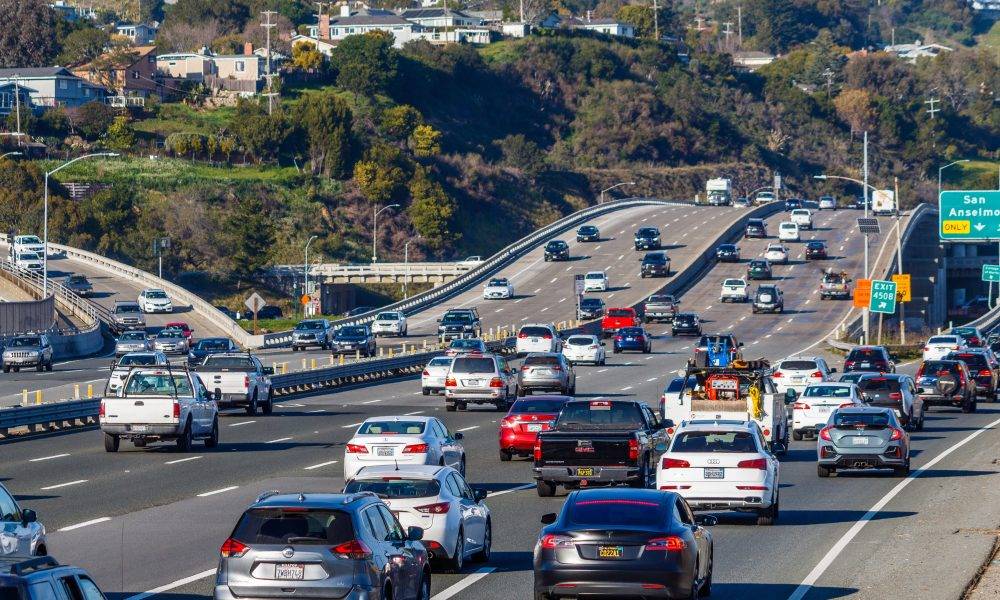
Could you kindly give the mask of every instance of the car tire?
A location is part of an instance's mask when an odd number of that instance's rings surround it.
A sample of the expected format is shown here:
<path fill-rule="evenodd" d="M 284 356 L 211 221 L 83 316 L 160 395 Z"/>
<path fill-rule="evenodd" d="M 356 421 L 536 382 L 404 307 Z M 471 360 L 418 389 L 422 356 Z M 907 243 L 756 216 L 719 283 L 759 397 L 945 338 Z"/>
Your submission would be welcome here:
<path fill-rule="evenodd" d="M 963 404 L 961 408 L 962 413 L 966 413 L 966 414 L 975 412 L 976 408 L 976 400 L 972 399 L 970 400 L 966 400 Z"/>
<path fill-rule="evenodd" d="M 465 560 L 464 553 L 464 532 L 460 527 L 456 541 L 454 555 L 449 559 L 447 559 L 447 570 L 452 573 L 460 573 L 463 569 Z"/>
<path fill-rule="evenodd" d="M 640 489 L 645 489 L 649 487 L 649 463 L 648 459 L 644 458 L 640 467 L 638 480 L 631 482 L 629 487 Z"/>
<path fill-rule="evenodd" d="M 512 453 L 504 450 L 499 450 L 499 457 L 501 462 L 510 462 L 512 459 Z"/>
<path fill-rule="evenodd" d="M 468 409 L 468 403 L 466 402 L 460 402 L 456 404 L 457 409 L 460 411 L 467 411 Z"/>
<path fill-rule="evenodd" d="M 257 415 L 258 410 L 257 399 L 257 395 L 256 391 L 255 391 L 250 401 L 245 408 L 246 415 L 253 416 Z"/>
<path fill-rule="evenodd" d="M 50 362 L 45 365 L 45 369 L 47 372 L 51 372 L 53 370 L 53 366 L 52 362 Z"/>
<path fill-rule="evenodd" d="M 895 467 L 893 470 L 895 477 L 907 477 L 910 472 L 910 464 L 908 459 L 907 462 L 903 466 L 899 467 Z"/>
<path fill-rule="evenodd" d="M 446 412 L 455 412 L 457 407 L 456 408 L 456 403 L 450 402 L 446 404 Z"/>
<path fill-rule="evenodd" d="M 192 425 L 190 419 L 186 423 L 183 433 L 176 440 L 177 450 L 181 452 L 188 452 L 191 450 L 193 443 Z"/>
<path fill-rule="evenodd" d="M 273 392 L 269 392 L 267 400 L 262 407 L 261 411 L 263 415 L 271 415 L 273 412 L 274 403 L 273 400 Z"/>
<path fill-rule="evenodd" d="M 3 368 L 3 372 L 5 373 L 9 373 L 11 368 L 10 367 L 9 365 L 4 365 Z"/>
<path fill-rule="evenodd" d="M 211 449 L 217 447 L 219 442 L 219 426 L 218 417 L 216 417 L 213 422 L 213 426 L 212 431 L 209 437 L 205 439 L 205 447 Z"/>
<path fill-rule="evenodd" d="M 146 440 L 143 438 L 135 438 L 134 440 L 133 438 L 133 443 L 134 447 L 139 448 L 144 448 L 148 445 L 147 444 Z"/>
<path fill-rule="evenodd" d="M 599 363 L 600 366 L 604 366 L 606 363 L 606 355 L 604 358 L 603 356 Z"/>
<path fill-rule="evenodd" d="M 118 452 L 120 444 L 120 439 L 118 436 L 108 433 L 104 433 L 104 443 L 105 451 L 110 453 L 114 453 Z"/>
<path fill-rule="evenodd" d="M 817 473 L 818 477 L 823 478 L 828 478 L 833 471 L 833 469 L 821 465 L 817 465 Z"/>
<path fill-rule="evenodd" d="M 793 431 L 792 434 L 792 439 L 795 441 L 801 441 L 803 440 L 803 436 L 801 432 L 797 432 Z"/>
<path fill-rule="evenodd" d="M 422 388 L 422 395 L 427 396 L 430 394 L 430 390 L 427 388 Z"/>
<path fill-rule="evenodd" d="M 472 556 L 472 561 L 478 563 L 485 563 L 489 561 L 492 551 L 492 528 L 491 521 L 488 519 L 486 523 L 482 549 Z"/>
<path fill-rule="evenodd" d="M 555 495 L 557 485 L 554 483 L 541 480 L 536 480 L 536 492 L 539 497 L 551 497 Z"/>
<path fill-rule="evenodd" d="M 299 351 L 299 349 L 298 347 L 293 345 L 291 348 L 292 352 L 295 353 Z"/>
<path fill-rule="evenodd" d="M 44 369 L 44 364 L 40 363 L 36 365 L 36 371 L 38 372 L 42 372 Z"/>

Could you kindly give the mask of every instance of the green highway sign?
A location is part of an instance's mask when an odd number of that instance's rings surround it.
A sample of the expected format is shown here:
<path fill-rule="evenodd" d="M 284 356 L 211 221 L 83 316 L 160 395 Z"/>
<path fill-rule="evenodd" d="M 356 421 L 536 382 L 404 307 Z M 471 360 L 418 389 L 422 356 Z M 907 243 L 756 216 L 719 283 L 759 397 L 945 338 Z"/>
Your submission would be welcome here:
<path fill-rule="evenodd" d="M 939 198 L 939 235 L 942 240 L 973 241 L 1000 239 L 1000 190 L 957 191 L 941 191 Z"/>
<path fill-rule="evenodd" d="M 988 264 L 984 264 L 982 267 L 982 281 L 987 282 L 1000 282 L 1000 265 Z"/>
<path fill-rule="evenodd" d="M 871 292 L 869 304 L 869 309 L 871 312 L 892 314 L 896 309 L 896 292 L 897 284 L 893 281 L 873 280 L 871 284 Z"/>

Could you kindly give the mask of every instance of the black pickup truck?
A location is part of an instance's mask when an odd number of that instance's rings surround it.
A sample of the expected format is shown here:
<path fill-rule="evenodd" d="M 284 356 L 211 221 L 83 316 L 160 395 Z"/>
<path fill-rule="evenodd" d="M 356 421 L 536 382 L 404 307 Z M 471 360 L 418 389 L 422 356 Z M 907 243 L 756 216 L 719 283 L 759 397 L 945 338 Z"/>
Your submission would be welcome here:
<path fill-rule="evenodd" d="M 624 484 L 640 488 L 648 487 L 655 477 L 656 459 L 665 449 L 668 438 L 666 428 L 674 426 L 671 421 L 660 422 L 650 408 L 644 403 L 630 400 L 573 400 L 564 405 L 552 429 L 539 433 L 534 449 L 534 465 L 533 470 L 538 496 L 553 496 L 559 484 L 570 490 L 582 487 Z"/>

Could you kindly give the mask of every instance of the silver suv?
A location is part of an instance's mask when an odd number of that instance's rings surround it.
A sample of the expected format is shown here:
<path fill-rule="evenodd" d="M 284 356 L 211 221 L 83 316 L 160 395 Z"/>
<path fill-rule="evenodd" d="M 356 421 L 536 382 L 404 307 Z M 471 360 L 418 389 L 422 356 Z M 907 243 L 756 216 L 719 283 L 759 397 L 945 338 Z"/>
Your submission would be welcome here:
<path fill-rule="evenodd" d="M 517 376 L 515 370 L 509 366 L 505 358 L 497 355 L 486 354 L 484 355 L 463 355 L 455 358 L 445 379 L 446 411 L 465 410 L 468 404 L 493 404 L 497 410 L 506 411 L 514 401 L 517 395 Z"/>
<path fill-rule="evenodd" d="M 334 334 L 334 330 L 329 320 L 325 319 L 308 319 L 299 322 L 293 330 L 292 351 L 304 350 L 309 347 L 314 346 L 321 348 L 325 350 L 330 349 Z"/>
<path fill-rule="evenodd" d="M 22 368 L 34 367 L 38 371 L 51 371 L 53 364 L 53 349 L 47 335 L 41 334 L 15 336 L 9 341 L 3 351 L 2 356 L 3 370 L 6 374 L 12 370 L 18 372 Z"/>
<path fill-rule="evenodd" d="M 61 566 L 54 558 L 46 556 L 33 558 L 13 556 L 1 556 L 0 561 L 0 589 L 5 600 L 105 600 L 104 595 L 90 576 L 83 569 L 70 566 Z"/>
<path fill-rule="evenodd" d="M 4 486 L 0 483 L 0 533 L 16 545 L 13 549 L 7 547 L 5 541 L 0 553 L 8 553 L 23 556 L 43 556 L 47 554 L 47 540 L 45 527 L 37 521 L 35 511 L 28 509 L 21 509 L 13 497 Z M 0 584 L 2 584 L 2 575 L 0 575 Z"/>
<path fill-rule="evenodd" d="M 348 494 L 283 494 L 268 491 L 243 513 L 230 536 L 222 545 L 214 593 L 215 600 L 235 600 L 239 598 L 273 598 L 280 597 L 337 598 L 349 600 L 372 600 L 379 598 L 429 600 L 432 580 L 427 553 L 422 543 L 423 528 L 411 527 L 405 531 L 384 503 L 372 492 Z"/>
<path fill-rule="evenodd" d="M 122 330 L 135 329 L 142 329 L 146 327 L 145 319 L 140 306 L 137 302 L 126 301 L 124 302 L 115 302 L 112 311 L 115 326 Z"/>
<path fill-rule="evenodd" d="M 532 353 L 527 355 L 520 369 L 518 376 L 518 396 L 524 396 L 530 394 L 536 390 L 557 392 L 563 395 L 575 396 L 576 374 L 563 354 L 551 353 Z"/>

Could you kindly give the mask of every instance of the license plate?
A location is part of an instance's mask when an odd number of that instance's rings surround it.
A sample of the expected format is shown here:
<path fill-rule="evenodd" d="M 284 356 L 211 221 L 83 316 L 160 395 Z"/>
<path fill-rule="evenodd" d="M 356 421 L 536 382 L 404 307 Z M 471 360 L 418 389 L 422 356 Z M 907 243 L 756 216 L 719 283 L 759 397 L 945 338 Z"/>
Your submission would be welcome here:
<path fill-rule="evenodd" d="M 463 384 L 469 386 L 479 386 L 483 384 L 482 380 L 467 380 L 463 382 Z"/>
<path fill-rule="evenodd" d="M 792 383 L 802 383 L 804 382 L 804 378 L 802 377 L 794 377 L 792 378 L 791 379 Z"/>
<path fill-rule="evenodd" d="M 827 407 L 821 406 L 822 407 L 817 407 L 818 412 L 821 414 L 827 414 L 831 412 L 831 407 Z"/>
<path fill-rule="evenodd" d="M 623 546 L 598 546 L 598 558 L 622 558 L 623 554 Z"/>
<path fill-rule="evenodd" d="M 630 342 L 635 341 L 635 338 L 631 337 L 626 337 L 625 340 L 626 341 Z"/>
<path fill-rule="evenodd" d="M 533 371 L 533 373 L 539 375 L 551 375 L 551 370 L 547 369 L 537 369 Z"/>
<path fill-rule="evenodd" d="M 531 338 L 530 342 L 531 341 L 533 343 L 538 343 L 540 341 L 539 338 Z"/>
<path fill-rule="evenodd" d="M 593 468 L 577 468 L 576 471 L 577 476 L 586 477 L 590 477 L 594 475 L 594 471 Z"/>
<path fill-rule="evenodd" d="M 529 432 L 538 432 L 542 431 L 543 427 L 542 424 L 528 424 L 525 429 Z"/>
<path fill-rule="evenodd" d="M 377 447 L 376 452 L 377 456 L 393 456 L 393 448 L 389 447 Z"/>
<path fill-rule="evenodd" d="M 863 362 L 859 363 L 860 368 L 861 367 L 870 367 L 871 365 L 871 363 L 867 362 Z"/>
<path fill-rule="evenodd" d="M 851 443 L 855 445 L 868 445 L 869 441 L 868 437 L 860 436 L 856 436 L 851 438 Z"/>
<path fill-rule="evenodd" d="M 724 468 L 704 468 L 704 479 L 724 479 Z"/>
<path fill-rule="evenodd" d="M 145 425 L 134 425 L 131 427 L 131 431 L 136 432 L 146 432 L 149 428 Z"/>
<path fill-rule="evenodd" d="M 304 580 L 304 564 L 279 564 L 275 566 L 275 579 L 282 580 Z"/>

